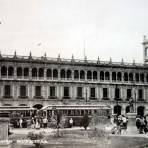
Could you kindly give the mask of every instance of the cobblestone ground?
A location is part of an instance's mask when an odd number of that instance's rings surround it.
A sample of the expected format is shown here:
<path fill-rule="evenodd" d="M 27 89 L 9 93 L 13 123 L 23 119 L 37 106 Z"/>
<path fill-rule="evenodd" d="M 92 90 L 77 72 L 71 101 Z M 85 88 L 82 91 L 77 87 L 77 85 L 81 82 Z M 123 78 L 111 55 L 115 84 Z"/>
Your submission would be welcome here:
<path fill-rule="evenodd" d="M 60 131 L 67 131 L 71 133 L 72 137 L 71 136 L 60 138 L 49 138 L 49 142 L 50 141 L 48 144 L 44 144 L 44 148 L 86 148 L 146 148 L 146 146 L 148 143 L 148 134 L 139 134 L 135 126 L 130 124 L 128 127 L 127 132 L 128 133 L 123 133 L 120 135 L 112 135 L 110 134 L 109 138 L 103 139 L 102 140 L 98 138 L 94 139 L 90 137 L 80 136 L 82 137 L 77 136 L 79 135 L 79 131 L 83 132 L 85 136 L 85 132 L 83 128 L 77 127 L 70 128 L 64 129 L 60 129 Z M 40 130 L 34 129 L 13 129 L 12 131 L 16 137 L 19 137 L 27 135 L 27 133 L 32 131 L 41 132 L 41 131 L 45 133 L 45 135 L 49 136 L 54 134 L 57 131 L 54 129 L 46 128 L 48 129 L 38 129 Z M 19 144 L 18 144 L 13 147 L 17 148 L 33 148 L 33 145 Z M 78 131 L 78 133 L 77 135 L 76 133 L 74 138 L 74 134 L 77 130 Z"/>

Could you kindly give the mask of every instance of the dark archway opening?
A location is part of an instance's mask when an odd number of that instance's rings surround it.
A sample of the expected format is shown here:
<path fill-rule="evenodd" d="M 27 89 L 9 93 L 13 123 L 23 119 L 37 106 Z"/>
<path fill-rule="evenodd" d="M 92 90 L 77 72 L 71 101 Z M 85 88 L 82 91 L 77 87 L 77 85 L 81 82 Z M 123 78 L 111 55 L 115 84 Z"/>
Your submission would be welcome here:
<path fill-rule="evenodd" d="M 114 106 L 114 114 L 121 115 L 121 109 L 122 107 L 118 105 L 116 106 Z"/>
<path fill-rule="evenodd" d="M 44 106 L 40 104 L 37 104 L 33 106 L 33 108 L 38 109 L 38 110 L 42 108 Z"/>
<path fill-rule="evenodd" d="M 129 113 L 130 111 L 130 106 L 127 106 L 126 109 L 126 113 Z"/>
<path fill-rule="evenodd" d="M 143 106 L 139 106 L 137 109 L 137 115 L 144 116 L 144 107 Z"/>

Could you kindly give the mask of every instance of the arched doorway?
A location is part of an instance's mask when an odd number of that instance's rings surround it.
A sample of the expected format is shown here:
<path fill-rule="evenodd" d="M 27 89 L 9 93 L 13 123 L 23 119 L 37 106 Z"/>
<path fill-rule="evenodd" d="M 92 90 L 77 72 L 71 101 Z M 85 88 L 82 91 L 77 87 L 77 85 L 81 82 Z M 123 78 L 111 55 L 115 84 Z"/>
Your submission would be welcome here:
<path fill-rule="evenodd" d="M 43 107 L 43 105 L 39 104 L 38 104 L 37 104 L 32 107 L 39 110 Z"/>
<path fill-rule="evenodd" d="M 137 109 L 137 115 L 144 116 L 144 107 L 143 106 L 139 106 Z"/>
<path fill-rule="evenodd" d="M 114 107 L 114 114 L 121 115 L 121 111 L 122 107 L 118 105 L 117 105 L 115 106 Z"/>
<path fill-rule="evenodd" d="M 126 113 L 129 113 L 130 111 L 130 106 L 126 106 Z"/>

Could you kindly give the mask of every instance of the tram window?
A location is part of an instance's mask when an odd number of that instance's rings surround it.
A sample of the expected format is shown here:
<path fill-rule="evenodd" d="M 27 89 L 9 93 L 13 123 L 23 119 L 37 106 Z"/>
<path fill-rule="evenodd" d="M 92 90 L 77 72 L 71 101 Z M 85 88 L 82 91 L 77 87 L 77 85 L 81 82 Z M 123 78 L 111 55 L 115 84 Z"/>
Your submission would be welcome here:
<path fill-rule="evenodd" d="M 66 115 L 67 115 L 67 110 L 63 110 L 63 114 Z"/>
<path fill-rule="evenodd" d="M 80 111 L 79 110 L 75 110 L 75 116 L 80 116 Z"/>
<path fill-rule="evenodd" d="M 81 116 L 84 116 L 84 110 L 81 110 Z"/>
<path fill-rule="evenodd" d="M 74 110 L 71 110 L 71 115 L 74 116 Z"/>
<path fill-rule="evenodd" d="M 97 110 L 94 110 L 95 115 L 97 112 Z"/>
<path fill-rule="evenodd" d="M 71 114 L 71 110 L 68 110 L 68 116 L 72 115 Z"/>
<path fill-rule="evenodd" d="M 85 113 L 88 114 L 88 110 L 85 110 Z"/>

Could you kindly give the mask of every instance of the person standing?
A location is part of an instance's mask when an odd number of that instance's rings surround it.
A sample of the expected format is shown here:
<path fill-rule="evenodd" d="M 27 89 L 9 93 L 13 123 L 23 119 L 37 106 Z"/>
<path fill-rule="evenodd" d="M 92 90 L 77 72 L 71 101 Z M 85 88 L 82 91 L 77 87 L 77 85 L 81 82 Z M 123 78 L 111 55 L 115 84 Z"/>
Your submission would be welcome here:
<path fill-rule="evenodd" d="M 23 122 L 22 118 L 20 118 L 19 123 L 20 128 L 22 128 L 22 124 Z"/>
<path fill-rule="evenodd" d="M 44 116 L 43 121 L 44 128 L 47 128 L 47 125 L 48 121 L 46 117 L 45 118 Z"/>
<path fill-rule="evenodd" d="M 70 129 L 73 125 L 73 120 L 74 119 L 70 118 L 69 123 Z"/>

